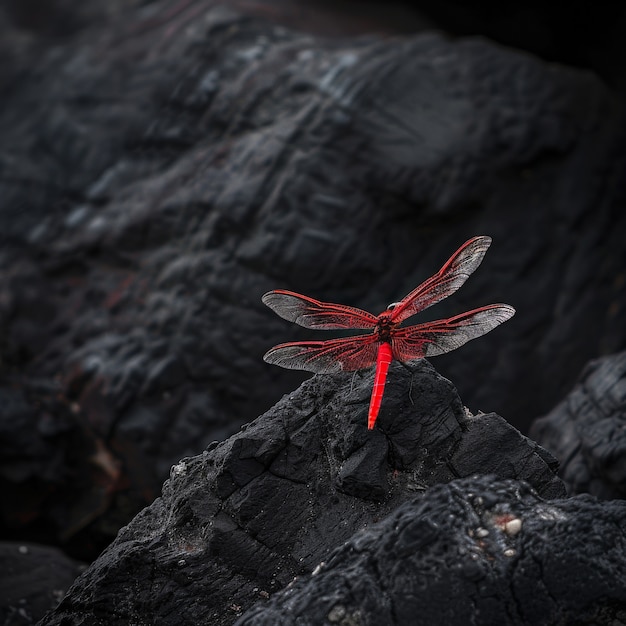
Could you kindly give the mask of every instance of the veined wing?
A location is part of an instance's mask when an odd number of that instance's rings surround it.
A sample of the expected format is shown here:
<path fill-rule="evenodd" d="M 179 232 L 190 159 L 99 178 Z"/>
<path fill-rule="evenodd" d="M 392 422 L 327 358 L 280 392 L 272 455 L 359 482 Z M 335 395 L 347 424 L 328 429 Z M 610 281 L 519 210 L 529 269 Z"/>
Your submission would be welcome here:
<path fill-rule="evenodd" d="M 344 371 L 353 371 L 369 367 L 376 364 L 378 340 L 374 333 L 368 335 L 319 341 L 292 342 L 278 345 L 270 349 L 263 358 L 267 363 L 274 364 L 289 369 L 296 369 L 310 371 L 316 373 L 338 373 Z"/>
<path fill-rule="evenodd" d="M 514 308 L 505 304 L 494 304 L 478 308 L 453 317 L 399 329 L 394 331 L 392 341 L 393 354 L 396 359 L 404 362 L 421 358 L 434 356 L 446 353 L 460 347 L 469 341 L 487 333 L 513 316 L 515 312 Z"/>
<path fill-rule="evenodd" d="M 480 264 L 492 240 L 487 236 L 478 236 L 467 241 L 457 250 L 437 273 L 425 281 L 393 307 L 392 321 L 398 323 L 435 304 L 449 296 L 459 289 Z"/>
<path fill-rule="evenodd" d="M 376 316 L 355 307 L 323 302 L 314 299 L 294 292 L 283 290 L 274 290 L 262 295 L 262 301 L 277 314 L 283 318 L 306 328 L 327 330 L 336 329 L 373 329 L 377 322 Z"/>

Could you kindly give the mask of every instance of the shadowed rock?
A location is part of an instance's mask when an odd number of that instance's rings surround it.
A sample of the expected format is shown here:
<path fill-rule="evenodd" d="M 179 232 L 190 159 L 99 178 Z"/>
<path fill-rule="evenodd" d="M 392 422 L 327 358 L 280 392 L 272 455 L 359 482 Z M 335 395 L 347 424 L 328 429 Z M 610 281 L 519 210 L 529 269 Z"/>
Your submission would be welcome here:
<path fill-rule="evenodd" d="M 0 548 L 0 622 L 4 626 L 23 626 L 36 623 L 49 610 L 56 606 L 72 583 L 85 566 L 69 558 L 56 548 L 32 544 L 2 542 Z"/>
<path fill-rule="evenodd" d="M 123 507 L 111 507 L 119 491 L 124 488 L 122 472 L 117 460 L 99 435 L 77 416 L 75 408 L 60 392 L 59 386 L 44 378 L 44 381 L 31 381 L 26 388 L 16 380 L 0 390 L 0 487 L 4 504 L 0 510 L 0 519 L 5 532 L 12 538 L 19 537 L 24 527 L 28 527 L 32 540 L 41 542 L 55 538 L 59 543 L 68 542 L 71 537 L 86 539 L 87 548 L 82 548 L 88 560 L 94 551 L 103 549 L 109 541 L 111 530 L 99 532 L 92 526 L 88 539 L 80 532 L 100 516 L 116 527 L 124 522 L 123 516 L 107 515 L 107 511 L 120 511 Z M 133 515 L 132 507 L 126 506 L 125 515 Z"/>
<path fill-rule="evenodd" d="M 560 472 L 570 494 L 590 493 L 600 498 L 626 498 L 626 430 L 624 426 L 626 419 L 626 352 L 593 361 L 584 369 L 577 384 L 567 397 L 547 415 L 534 422 L 532 429 L 533 436 L 555 455 L 561 463 Z"/>
<path fill-rule="evenodd" d="M 485 624 L 543 625 L 623 623 L 626 618 L 626 590 L 624 586 L 626 543 L 620 527 L 626 514 L 626 502 L 600 503 L 589 497 L 544 501 L 525 482 L 496 480 L 494 476 L 480 476 L 433 487 L 424 494 L 405 503 L 382 521 L 358 532 L 309 574 L 300 577 L 266 603 L 257 605 L 236 622 L 237 626 L 274 626 L 332 624 L 389 624 L 407 626 L 418 623 L 450 625 Z"/>
<path fill-rule="evenodd" d="M 213 444 L 204 454 L 183 460 L 173 467 L 162 496 L 137 516 L 76 583 L 56 611 L 41 624 L 105 624 L 144 621 L 165 624 L 199 623 L 228 624 L 257 600 L 281 590 L 297 576 L 305 576 L 359 530 L 369 526 L 434 485 L 484 471 L 495 472 L 497 478 L 527 479 L 543 497 L 564 496 L 563 486 L 545 460 L 550 457 L 495 414 L 472 416 L 463 406 L 450 382 L 439 375 L 425 360 L 410 368 L 392 366 L 380 416 L 373 432 L 366 428 L 372 373 L 314 377 L 227 441 Z"/>
<path fill-rule="evenodd" d="M 305 336 L 261 306 L 260 295 L 271 288 L 285 288 L 379 312 L 431 275 L 466 238 L 489 234 L 495 241 L 483 265 L 462 290 L 416 321 L 445 317 L 493 301 L 508 302 L 519 310 L 512 323 L 436 363 L 472 407 L 493 409 L 522 427 L 530 416 L 552 408 L 571 385 L 582 365 L 601 351 L 626 347 L 626 327 L 613 311 L 626 310 L 626 295 L 619 285 L 626 227 L 623 110 L 597 78 L 476 39 L 450 41 L 438 34 L 329 38 L 288 30 L 209 0 L 158 0 L 87 8 L 77 25 L 94 16 L 98 23 L 16 65 L 8 62 L 0 118 L 0 385 L 23 395 L 37 414 L 39 393 L 32 389 L 44 380 L 73 418 L 114 472 L 103 475 L 104 487 L 74 468 L 88 466 L 95 449 L 45 434 L 33 465 L 55 508 L 30 507 L 21 531 L 94 554 L 137 511 L 154 498 L 172 463 L 230 435 L 248 416 L 260 414 L 301 377 L 266 367 L 260 356 L 273 344 Z M 17 450 L 22 433 L 0 408 L 4 446 Z M 70 482 L 65 490 L 46 473 L 50 446 Z M 346 489 L 359 489 L 361 460 L 355 455 L 341 479 Z M 72 494 L 86 505 L 76 512 Z M 0 497 L 3 511 L 13 505 Z"/>

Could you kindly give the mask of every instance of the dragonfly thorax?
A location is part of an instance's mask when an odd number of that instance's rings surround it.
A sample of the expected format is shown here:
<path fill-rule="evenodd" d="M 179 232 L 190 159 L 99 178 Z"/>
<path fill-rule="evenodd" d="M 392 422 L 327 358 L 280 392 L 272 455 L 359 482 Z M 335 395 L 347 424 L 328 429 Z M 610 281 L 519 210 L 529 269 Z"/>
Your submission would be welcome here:
<path fill-rule="evenodd" d="M 375 331 L 377 333 L 379 340 L 389 342 L 391 342 L 391 333 L 394 328 L 398 325 L 392 321 L 392 311 L 389 309 L 379 315 Z"/>

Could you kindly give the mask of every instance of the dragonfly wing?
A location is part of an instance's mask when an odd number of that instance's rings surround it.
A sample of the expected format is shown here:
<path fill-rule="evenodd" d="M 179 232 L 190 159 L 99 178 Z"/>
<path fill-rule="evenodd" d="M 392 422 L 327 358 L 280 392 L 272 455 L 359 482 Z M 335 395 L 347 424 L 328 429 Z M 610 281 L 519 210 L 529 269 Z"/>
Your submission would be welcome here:
<path fill-rule="evenodd" d="M 459 289 L 480 264 L 492 240 L 487 236 L 478 236 L 467 241 L 457 250 L 437 273 L 422 283 L 402 300 L 393 307 L 392 320 L 398 323 L 435 304 L 449 296 Z"/>
<path fill-rule="evenodd" d="M 336 329 L 373 329 L 377 322 L 376 316 L 355 307 L 323 302 L 314 299 L 297 293 L 284 290 L 275 290 L 262 295 L 262 301 L 277 314 L 283 318 L 306 328 L 327 330 Z"/>
<path fill-rule="evenodd" d="M 394 358 L 404 362 L 421 358 L 435 356 L 449 352 L 460 347 L 469 341 L 487 333 L 513 316 L 515 312 L 515 308 L 504 304 L 494 304 L 475 309 L 461 314 L 454 317 L 399 329 L 394 332 L 392 342 Z"/>
<path fill-rule="evenodd" d="M 304 370 L 316 373 L 338 373 L 344 371 L 353 371 L 369 367 L 376 364 L 378 340 L 375 334 L 319 341 L 292 342 L 278 345 L 270 349 L 263 358 L 266 362 L 290 369 Z"/>

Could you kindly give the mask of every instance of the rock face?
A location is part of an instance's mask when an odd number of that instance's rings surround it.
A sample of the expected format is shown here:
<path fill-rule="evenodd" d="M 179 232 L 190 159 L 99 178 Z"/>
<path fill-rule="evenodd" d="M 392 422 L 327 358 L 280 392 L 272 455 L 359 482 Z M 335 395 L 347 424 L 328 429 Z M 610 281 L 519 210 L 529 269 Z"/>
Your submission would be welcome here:
<path fill-rule="evenodd" d="M 124 490 L 124 477 L 116 457 L 111 453 L 102 436 L 98 436 L 87 424 L 78 419 L 75 407 L 59 394 L 59 386 L 47 380 L 30 381 L 27 388 L 18 384 L 0 388 L 0 483 L 3 505 L 0 511 L 2 526 L 9 537 L 18 538 L 26 525 L 33 540 L 41 542 L 49 541 L 56 536 L 56 540 L 61 543 L 81 544 L 79 551 L 89 560 L 94 552 L 107 546 L 112 532 L 134 514 L 134 508 L 118 499 L 116 507 L 112 507 L 119 492 Z M 89 532 L 84 532 L 98 515 L 107 520 L 109 528 L 98 531 L 92 524 Z"/>
<path fill-rule="evenodd" d="M 524 482 L 482 476 L 433 487 L 421 497 L 408 501 L 381 522 L 355 534 L 310 575 L 303 576 L 263 604 L 259 604 L 236 621 L 237 626 L 272 626 L 334 624 L 389 624 L 407 626 L 417 623 L 462 626 L 470 624 L 619 624 L 626 619 L 625 557 L 626 543 L 621 528 L 626 510 L 626 502 L 599 503 L 588 496 L 545 502 Z"/>
<path fill-rule="evenodd" d="M 505 523 L 508 512 L 525 512 L 525 501 L 539 507 L 539 498 L 523 482 L 516 485 L 525 494 L 517 504 L 511 498 L 513 484 L 497 485 L 499 479 L 514 478 L 528 481 L 543 497 L 563 497 L 564 487 L 550 466 L 555 460 L 495 414 L 473 416 L 465 411 L 451 383 L 437 374 L 426 361 L 409 370 L 400 366 L 393 367 L 376 429 L 367 431 L 366 419 L 373 374 L 314 377 L 236 435 L 193 458 L 184 459 L 174 466 L 160 498 L 136 517 L 75 584 L 56 611 L 43 620 L 41 624 L 114 624 L 146 622 L 164 624 L 229 624 L 254 603 L 285 588 L 296 576 L 307 576 L 339 546 L 390 513 L 403 519 L 404 505 L 429 507 L 412 501 L 417 493 L 429 492 L 430 487 L 476 473 L 493 472 L 492 477 L 474 483 L 484 491 L 494 482 L 494 496 L 485 496 L 480 521 L 486 528 Z M 494 534 L 483 547 L 487 554 L 500 541 L 500 551 L 518 545 Z M 471 498 L 472 481 L 447 488 L 452 492 Z M 460 520 L 458 530 L 463 533 L 462 546 L 481 542 L 485 537 L 468 538 L 465 522 Z M 418 525 L 413 541 L 422 541 Z M 440 566 L 432 560 L 431 575 Z M 472 529 L 480 524 L 472 518 Z"/>
<path fill-rule="evenodd" d="M 261 306 L 260 295 L 271 288 L 285 288 L 379 312 L 415 287 L 471 235 L 489 234 L 495 242 L 479 273 L 456 296 L 438 306 L 433 318 L 496 301 L 510 302 L 519 312 L 511 324 L 437 362 L 474 410 L 489 407 L 518 424 L 556 404 L 589 357 L 626 348 L 626 327 L 612 312 L 626 308 L 626 295 L 619 285 L 625 226 L 624 119 L 620 106 L 594 76 L 555 66 L 477 39 L 452 41 L 435 34 L 400 37 L 325 38 L 288 30 L 241 15 L 213 1 L 159 2 L 122 4 L 92 27 L 42 54 L 21 73 L 2 71 L 3 105 L 0 111 L 0 387 L 27 402 L 33 423 L 40 423 L 40 388 L 50 389 L 62 417 L 52 416 L 88 445 L 72 446 L 67 437 L 41 432 L 35 480 L 55 507 L 34 505 L 23 513 L 24 528 L 2 527 L 1 532 L 48 533 L 47 540 L 100 546 L 157 493 L 171 463 L 229 435 L 251 415 L 258 415 L 302 378 L 265 366 L 260 357 L 274 343 L 304 337 Z M 16 448 L 22 434 L 0 407 L 4 447 Z M 46 451 L 52 446 L 64 466 L 50 470 Z M 96 457 L 95 479 L 73 468 L 89 466 Z M 76 477 L 60 488 L 56 475 Z M 0 494 L 22 489 L 19 479 Z M 86 504 L 75 511 L 73 497 Z"/>
<path fill-rule="evenodd" d="M 0 546 L 0 561 L 2 565 L 0 572 L 0 623 L 4 626 L 24 626 L 38 622 L 46 612 L 56 606 L 74 580 L 85 566 L 70 559 L 58 549 L 40 545 L 3 542 Z"/>
<path fill-rule="evenodd" d="M 590 493 L 600 498 L 626 498 L 626 395 L 626 352 L 593 361 L 584 369 L 577 384 L 568 396 L 546 416 L 534 422 L 532 430 L 533 436 L 555 455 L 561 462 L 560 473 L 570 493 Z"/>

